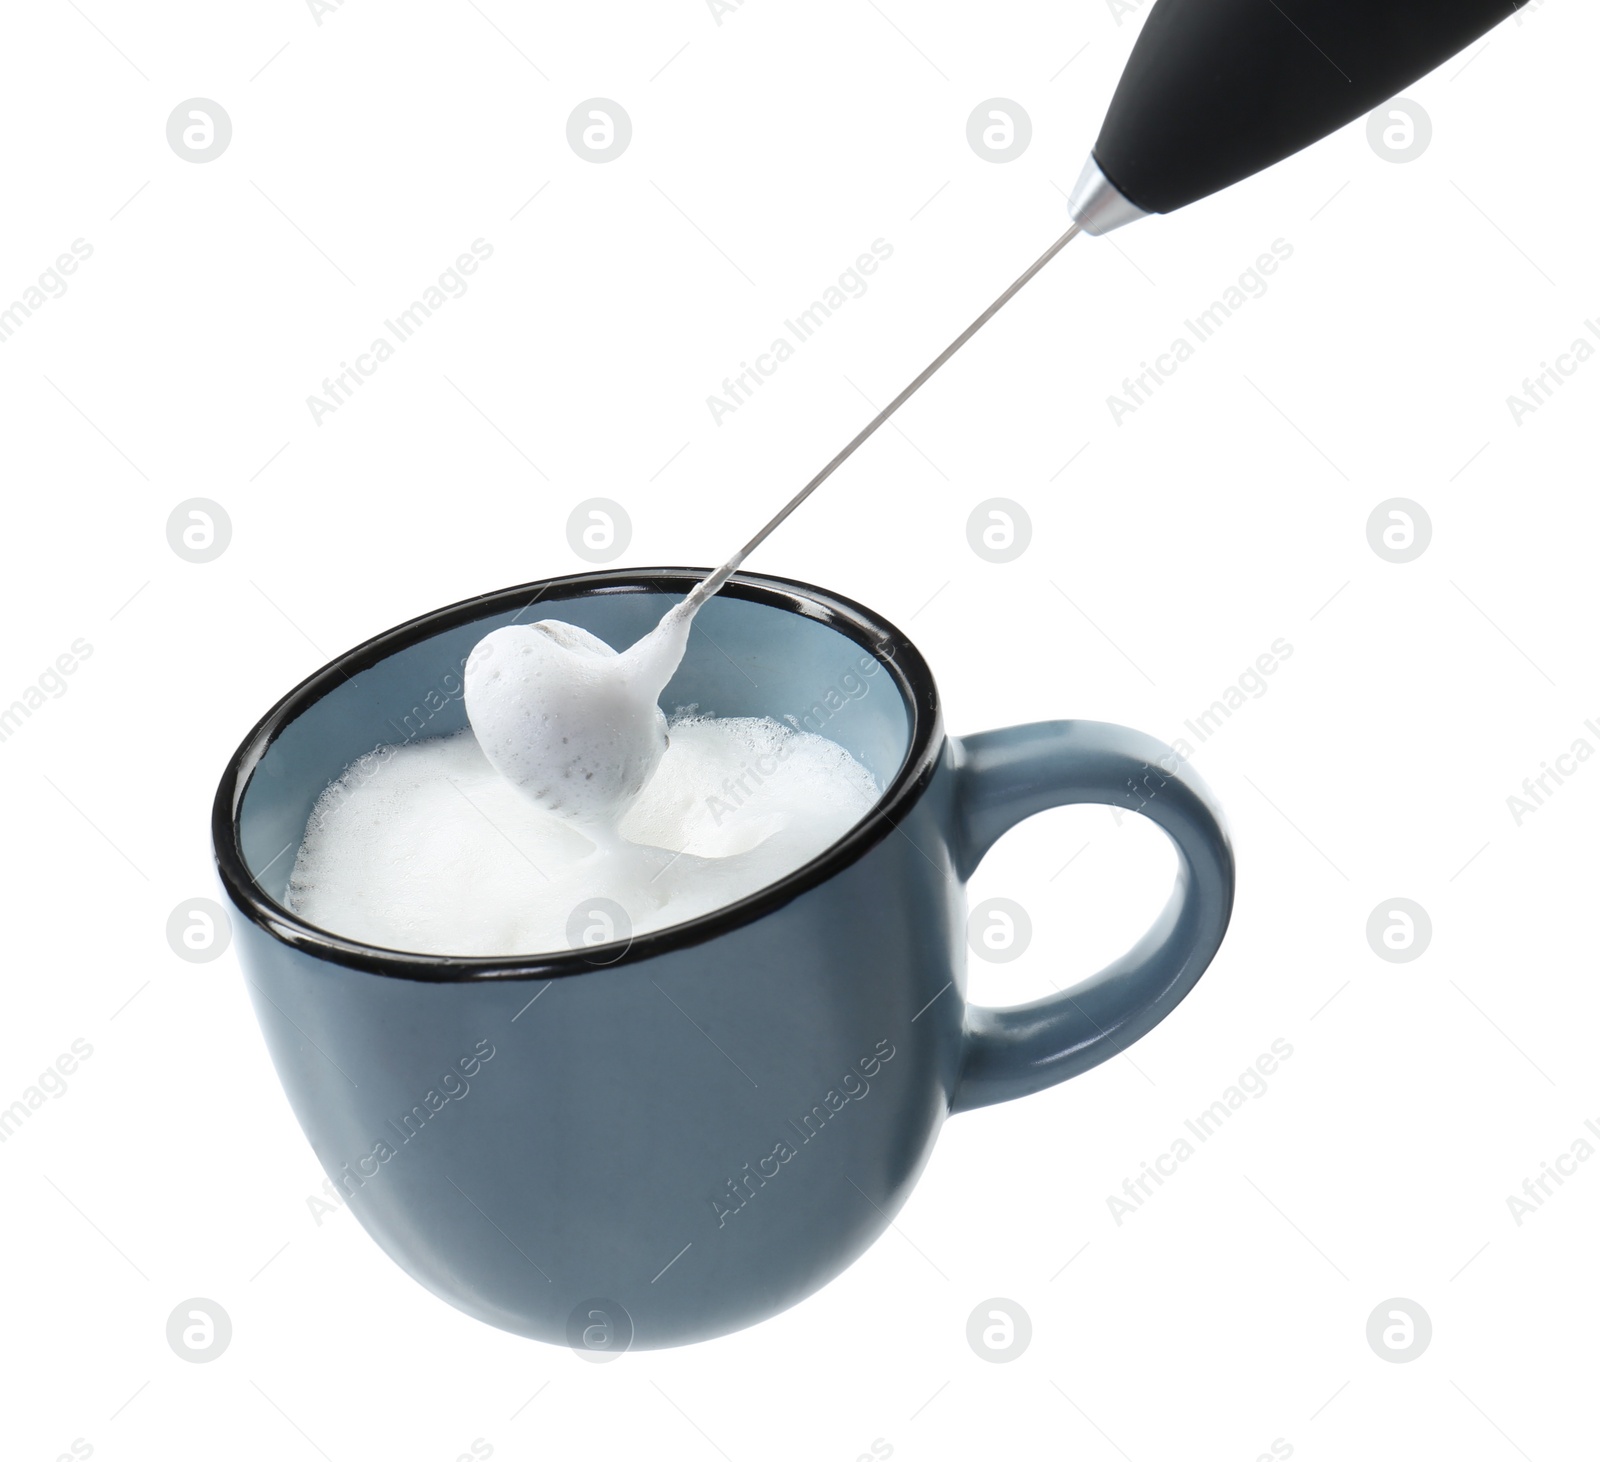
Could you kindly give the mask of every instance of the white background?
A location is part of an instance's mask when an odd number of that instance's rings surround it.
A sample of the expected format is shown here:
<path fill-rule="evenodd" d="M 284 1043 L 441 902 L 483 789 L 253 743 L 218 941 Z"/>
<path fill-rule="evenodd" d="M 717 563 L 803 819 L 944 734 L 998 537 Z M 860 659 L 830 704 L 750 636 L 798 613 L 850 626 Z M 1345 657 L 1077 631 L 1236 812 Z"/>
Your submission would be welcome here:
<path fill-rule="evenodd" d="M 469 594 L 584 567 L 564 533 L 574 503 L 612 497 L 634 522 L 623 565 L 710 564 L 732 548 L 1062 230 L 1069 190 L 1138 28 L 1096 0 L 992 7 L 752 0 L 717 24 L 702 0 L 553 8 L 350 1 L 317 21 L 303 3 L 62 4 L 14 8 L 7 32 L 1 305 L 81 237 L 94 255 L 0 347 L 6 525 L 0 703 L 10 703 L 80 637 L 94 652 L 0 747 L 6 814 L 7 1016 L 0 1028 L 0 1105 L 81 1038 L 94 1055 L 2 1145 L 5 1456 L 138 1458 L 433 1459 L 637 1454 L 709 1459 L 1005 1456 L 1252 1461 L 1280 1441 L 1302 1459 L 1578 1456 L 1591 1432 L 1600 1162 L 1586 1163 L 1519 1227 L 1506 1201 L 1599 1118 L 1592 911 L 1600 766 L 1591 761 L 1518 826 L 1506 798 L 1600 719 L 1592 646 L 1596 361 L 1518 426 L 1506 398 L 1598 316 L 1591 91 L 1600 20 L 1578 4 L 1541 5 L 1411 91 L 1433 119 L 1432 146 L 1403 166 L 1376 155 L 1363 125 L 1188 211 L 1069 248 L 752 562 L 857 597 L 911 633 L 936 669 L 952 733 L 1056 716 L 1118 720 L 1173 739 L 1280 636 L 1294 654 L 1193 759 L 1230 813 L 1241 875 L 1232 932 L 1193 996 L 1134 1052 L 1048 1094 L 954 1119 L 894 1231 L 824 1293 L 742 1335 L 602 1366 L 482 1326 L 424 1293 L 342 1213 L 311 1216 L 322 1175 L 279 1090 L 233 959 L 185 964 L 163 934 L 174 906 L 213 893 L 206 816 L 226 756 L 270 702 L 337 652 L 398 621 Z M 972 889 L 1028 908 L 1035 939 L 1020 961 L 973 971 L 976 997 L 1029 1000 L 1109 960 L 1159 907 L 1172 859 L 1151 829 L 1085 810 L 1040 817 L 994 851 Z M 894 256 L 747 405 L 715 425 L 705 398 L 878 237 Z M 1279 238 L 1293 258 L 1145 407 L 1115 426 L 1106 398 Z M 494 256 L 351 401 L 317 425 L 305 400 L 478 237 Z M 1120 1226 L 1106 1202 L 1278 1038 L 1294 1048 L 1266 1090 Z M 187 1365 L 166 1344 L 167 1314 L 194 1295 L 227 1309 L 234 1340 L 214 1363 Z M 1034 538 L 1013 564 L 986 564 L 966 544 L 968 513 L 991 496 L 1023 504 Z M 234 538 L 214 563 L 186 563 L 166 543 L 168 513 L 192 496 L 223 504 Z M 1415 1363 L 1390 1364 L 1367 1345 L 1367 1315 L 1396 1295 L 1429 1312 L 1434 1340 Z M 1368 547 L 1368 514 L 1392 496 L 1421 502 L 1434 524 L 1428 551 L 1398 566 Z M 999 1295 L 1029 1312 L 1033 1343 L 1010 1364 L 983 1361 L 964 1338 L 973 1307 Z M 1386 963 L 1367 944 L 1368 914 L 1398 896 L 1429 911 L 1433 943 L 1413 963 Z M 568 147 L 566 117 L 596 95 L 627 108 L 632 146 L 602 166 Z M 993 96 L 1028 110 L 1032 146 L 1003 166 L 973 153 L 966 118 Z M 200 166 L 168 147 L 167 115 L 194 96 L 227 109 L 232 145 Z"/>

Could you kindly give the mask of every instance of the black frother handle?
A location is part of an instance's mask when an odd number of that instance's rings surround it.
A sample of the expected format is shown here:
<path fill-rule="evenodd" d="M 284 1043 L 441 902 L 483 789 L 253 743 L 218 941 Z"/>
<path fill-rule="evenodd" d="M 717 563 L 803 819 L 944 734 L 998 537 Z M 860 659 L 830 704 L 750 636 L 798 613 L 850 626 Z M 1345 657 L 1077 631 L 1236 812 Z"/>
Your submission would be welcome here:
<path fill-rule="evenodd" d="M 1100 169 L 1123 195 L 1148 213 L 1166 213 L 1213 193 L 1295 153 L 1391 98 L 1513 14 L 1527 0 L 1155 0 L 1124 72 L 1093 152 Z"/>

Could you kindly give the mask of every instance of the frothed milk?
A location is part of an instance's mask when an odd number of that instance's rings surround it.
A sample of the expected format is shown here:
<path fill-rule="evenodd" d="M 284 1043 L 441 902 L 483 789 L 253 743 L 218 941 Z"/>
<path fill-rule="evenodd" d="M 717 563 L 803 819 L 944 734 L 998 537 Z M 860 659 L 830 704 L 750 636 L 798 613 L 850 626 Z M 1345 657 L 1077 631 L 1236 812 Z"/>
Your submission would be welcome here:
<path fill-rule="evenodd" d="M 620 819 L 654 773 L 667 745 L 666 722 L 657 700 L 683 658 L 694 611 L 681 602 L 669 609 L 656 627 L 621 654 L 586 630 L 557 620 L 505 626 L 490 633 L 475 646 L 465 671 L 465 702 L 472 728 L 489 763 L 533 801 L 582 828 L 599 845 L 615 843 Z"/>
<path fill-rule="evenodd" d="M 490 764 L 472 730 L 370 754 L 351 766 L 319 799 L 294 866 L 287 899 L 291 909 L 319 927 L 366 943 L 426 953 L 486 955 L 548 952 L 572 947 L 569 922 L 588 900 L 609 898 L 625 910 L 634 934 L 665 927 L 735 901 L 782 877 L 827 848 L 869 811 L 880 791 L 871 773 L 831 740 L 766 719 L 686 718 L 666 727 L 669 742 L 648 781 L 618 822 L 619 841 L 602 849 L 572 821 L 542 807 Z"/>
<path fill-rule="evenodd" d="M 334 933 L 387 948 L 468 956 L 546 953 L 594 941 L 584 912 L 602 898 L 621 909 L 606 936 L 642 933 L 684 921 L 752 894 L 822 853 L 869 810 L 881 790 L 872 775 L 835 742 L 765 718 L 682 717 L 670 728 L 657 700 L 681 662 L 700 599 L 674 604 L 653 630 L 621 653 L 586 630 L 555 620 L 503 626 L 478 641 L 465 667 L 464 696 L 470 727 L 454 735 L 371 753 L 354 764 L 318 798 L 291 874 L 287 900 L 292 911 Z"/>

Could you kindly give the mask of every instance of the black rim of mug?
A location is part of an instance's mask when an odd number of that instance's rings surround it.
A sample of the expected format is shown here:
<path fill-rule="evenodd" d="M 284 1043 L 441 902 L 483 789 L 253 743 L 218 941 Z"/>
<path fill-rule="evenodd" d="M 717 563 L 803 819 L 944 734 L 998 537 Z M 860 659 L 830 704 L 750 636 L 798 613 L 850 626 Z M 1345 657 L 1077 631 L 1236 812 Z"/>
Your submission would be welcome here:
<path fill-rule="evenodd" d="M 218 874 L 233 904 L 274 939 L 327 961 L 372 973 L 432 983 L 504 979 L 539 980 L 615 969 L 706 942 L 762 917 L 839 873 L 891 834 L 931 780 L 943 744 L 941 709 L 930 669 L 912 642 L 894 627 L 856 602 L 800 581 L 738 573 L 719 593 L 803 615 L 848 636 L 885 666 L 899 690 L 911 723 L 908 749 L 896 773 L 870 813 L 822 853 L 782 879 L 698 918 L 593 948 L 522 955 L 468 957 L 393 950 L 341 937 L 300 919 L 259 887 L 241 852 L 238 811 L 250 779 L 269 746 L 284 729 L 319 700 L 363 670 L 434 635 L 504 612 L 598 594 L 687 592 L 707 569 L 662 568 L 577 574 L 510 587 L 448 605 L 391 628 L 334 659 L 284 696 L 255 726 L 229 760 L 212 806 L 212 841 Z"/>

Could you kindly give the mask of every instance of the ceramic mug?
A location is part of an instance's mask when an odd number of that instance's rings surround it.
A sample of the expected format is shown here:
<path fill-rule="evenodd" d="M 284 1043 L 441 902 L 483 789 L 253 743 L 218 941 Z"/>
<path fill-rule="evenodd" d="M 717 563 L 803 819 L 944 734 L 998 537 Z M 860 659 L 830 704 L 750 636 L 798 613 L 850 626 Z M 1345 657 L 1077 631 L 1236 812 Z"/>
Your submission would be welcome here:
<path fill-rule="evenodd" d="M 391 951 L 340 938 L 292 915 L 281 900 L 310 809 L 322 790 L 364 752 L 463 728 L 462 667 L 476 640 L 503 624 L 552 616 L 581 626 L 620 648 L 632 642 L 702 575 L 696 570 L 594 572 L 505 590 L 423 615 L 348 652 L 289 693 L 252 731 L 225 770 L 212 813 L 215 856 L 253 1002 L 283 1086 L 317 1157 L 352 1213 L 401 1267 L 440 1297 L 486 1323 L 596 1357 L 717 1337 L 778 1313 L 833 1279 L 881 1234 L 908 1197 L 947 1115 L 1039 1091 L 1104 1061 L 1147 1033 L 1183 999 L 1219 948 L 1231 913 L 1235 871 L 1223 819 L 1204 783 L 1160 741 L 1112 724 L 1065 720 L 947 738 L 933 678 L 916 647 L 873 613 L 823 589 L 741 574 L 704 606 L 662 707 L 784 719 L 836 741 L 874 773 L 884 790 L 871 813 L 822 854 L 771 886 L 697 919 L 630 938 L 596 907 L 574 910 L 574 948 L 552 953 L 472 959 Z M 1174 891 L 1154 925 L 1123 958 L 1069 991 L 1019 1007 L 987 1010 L 965 1002 L 966 882 L 989 847 L 1015 823 L 1048 807 L 1095 802 L 1142 813 L 1167 832 L 1180 857 Z"/>

